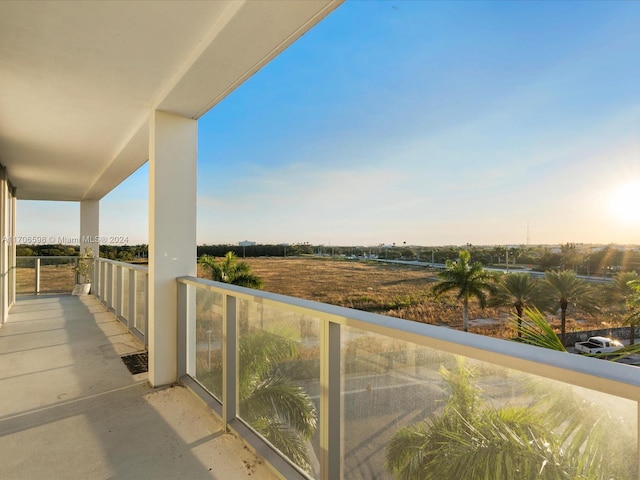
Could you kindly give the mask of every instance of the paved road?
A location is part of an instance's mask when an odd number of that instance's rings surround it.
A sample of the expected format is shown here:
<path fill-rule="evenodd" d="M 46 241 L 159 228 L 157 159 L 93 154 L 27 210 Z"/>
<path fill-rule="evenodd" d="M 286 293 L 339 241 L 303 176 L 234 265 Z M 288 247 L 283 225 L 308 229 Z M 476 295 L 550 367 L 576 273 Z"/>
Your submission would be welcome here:
<path fill-rule="evenodd" d="M 446 265 L 442 263 L 436 263 L 405 260 L 374 259 L 374 261 L 407 265 L 414 266 L 420 266 L 442 270 L 445 269 Z M 505 268 L 485 267 L 485 270 L 494 272 L 507 273 L 529 273 L 530 276 L 537 277 L 544 277 L 545 273 L 531 270 L 529 269 L 520 269 L 510 270 Z M 602 277 L 582 275 L 577 275 L 577 277 L 593 283 L 612 283 L 613 279 L 606 277 Z"/>

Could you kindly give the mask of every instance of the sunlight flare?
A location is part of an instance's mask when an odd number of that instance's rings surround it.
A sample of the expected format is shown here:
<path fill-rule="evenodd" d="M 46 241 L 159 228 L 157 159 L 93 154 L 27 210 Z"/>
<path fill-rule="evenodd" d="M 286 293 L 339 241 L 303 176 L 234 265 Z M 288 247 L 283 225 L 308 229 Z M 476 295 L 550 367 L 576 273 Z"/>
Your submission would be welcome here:
<path fill-rule="evenodd" d="M 623 222 L 630 224 L 640 224 L 640 180 L 636 180 L 619 185 L 610 195 L 610 211 L 614 217 Z"/>

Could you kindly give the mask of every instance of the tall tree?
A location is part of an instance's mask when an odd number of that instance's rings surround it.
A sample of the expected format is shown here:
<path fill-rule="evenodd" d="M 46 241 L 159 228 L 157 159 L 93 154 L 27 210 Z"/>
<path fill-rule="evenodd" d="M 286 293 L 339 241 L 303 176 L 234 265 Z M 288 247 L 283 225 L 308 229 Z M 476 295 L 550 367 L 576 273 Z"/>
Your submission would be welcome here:
<path fill-rule="evenodd" d="M 547 271 L 545 274 L 544 286 L 549 297 L 553 302 L 554 311 L 560 308 L 561 312 L 561 339 L 564 344 L 566 340 L 566 313 L 569 306 L 578 307 L 588 310 L 594 306 L 595 299 L 588 284 L 585 281 L 578 278 L 575 272 L 566 270 L 560 271 Z"/>
<path fill-rule="evenodd" d="M 252 273 L 249 265 L 245 262 L 239 261 L 234 253 L 229 251 L 221 261 L 207 255 L 201 256 L 199 262 L 202 266 L 208 270 L 212 280 L 250 288 L 260 289 L 263 285 L 262 279 L 258 276 Z"/>
<path fill-rule="evenodd" d="M 489 296 L 495 289 L 495 282 L 493 276 L 485 270 L 480 262 L 471 263 L 470 258 L 470 253 L 466 250 L 461 250 L 456 261 L 446 260 L 446 269 L 438 274 L 441 280 L 433 287 L 433 291 L 437 297 L 447 292 L 455 291 L 457 299 L 462 301 L 463 311 L 463 330 L 468 332 L 469 312 L 469 299 L 476 298 L 479 302 L 482 309 L 486 306 Z"/>
<path fill-rule="evenodd" d="M 635 336 L 635 329 L 640 323 L 640 280 L 636 274 L 635 278 L 628 280 L 626 284 L 627 288 L 630 289 L 632 293 L 625 298 L 625 304 L 628 311 L 628 315 L 625 319 L 625 323 L 630 326 L 630 344 L 634 344 Z"/>
<path fill-rule="evenodd" d="M 630 313 L 630 315 L 625 317 L 624 323 L 630 325 L 630 344 L 635 343 L 635 328 L 639 319 L 636 311 L 640 306 L 636 300 L 639 295 L 634 286 L 638 279 L 638 274 L 633 271 L 618 272 L 613 278 L 613 282 L 605 287 L 604 297 L 608 304 L 618 304 L 623 314 Z"/>
<path fill-rule="evenodd" d="M 516 312 L 518 327 L 518 337 L 521 337 L 521 329 L 523 310 L 530 307 L 540 307 L 543 301 L 543 296 L 538 281 L 526 273 L 515 273 L 501 276 L 495 293 L 490 300 L 491 304 L 497 306 L 508 306 L 514 308 Z"/>

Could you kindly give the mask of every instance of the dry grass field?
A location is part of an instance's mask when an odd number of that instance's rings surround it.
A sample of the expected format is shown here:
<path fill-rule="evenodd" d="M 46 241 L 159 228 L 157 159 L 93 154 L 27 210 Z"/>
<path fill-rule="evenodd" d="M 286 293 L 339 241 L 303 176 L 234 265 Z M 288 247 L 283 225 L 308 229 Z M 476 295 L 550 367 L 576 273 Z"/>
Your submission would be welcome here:
<path fill-rule="evenodd" d="M 44 260 L 40 270 L 40 291 L 43 293 L 71 293 L 75 284 L 75 274 L 73 270 L 73 264 L 47 265 Z M 35 291 L 35 270 L 32 263 L 31 266 L 19 267 L 16 270 L 16 292 L 19 294 L 33 294 Z"/>
<path fill-rule="evenodd" d="M 266 291 L 387 315 L 430 324 L 462 329 L 461 306 L 452 296 L 435 299 L 431 292 L 431 287 L 437 280 L 437 272 L 421 267 L 309 257 L 280 258 L 270 257 L 241 259 L 250 265 L 253 272 L 263 279 Z M 513 333 L 507 323 L 513 312 L 507 308 L 481 308 L 473 301 L 470 313 L 470 332 L 499 337 L 512 337 Z M 619 321 L 610 315 L 602 314 L 581 314 L 567 318 L 567 331 L 618 326 Z M 550 322 L 559 329 L 559 320 L 549 317 Z"/>
<path fill-rule="evenodd" d="M 266 291 L 352 308 L 440 326 L 462 329 L 461 306 L 452 296 L 435 299 L 431 293 L 431 287 L 437 280 L 437 273 L 426 268 L 370 262 L 361 262 L 312 257 L 294 257 L 288 258 L 268 257 L 240 259 L 250 264 L 253 272 L 263 279 Z M 473 301 L 470 313 L 470 332 L 499 337 L 511 337 L 513 333 L 508 326 L 508 320 L 513 312 L 507 308 L 481 308 Z M 70 293 L 74 284 L 72 265 L 46 265 L 44 261 L 41 270 L 41 292 L 46 293 Z M 567 321 L 567 331 L 584 330 L 620 326 L 620 318 L 608 312 L 575 315 L 570 311 Z M 22 294 L 33 294 L 35 284 L 33 268 L 17 268 L 17 293 Z M 559 329 L 559 319 L 548 316 L 551 323 Z M 204 277 L 203 272 L 199 269 L 199 275 Z"/>

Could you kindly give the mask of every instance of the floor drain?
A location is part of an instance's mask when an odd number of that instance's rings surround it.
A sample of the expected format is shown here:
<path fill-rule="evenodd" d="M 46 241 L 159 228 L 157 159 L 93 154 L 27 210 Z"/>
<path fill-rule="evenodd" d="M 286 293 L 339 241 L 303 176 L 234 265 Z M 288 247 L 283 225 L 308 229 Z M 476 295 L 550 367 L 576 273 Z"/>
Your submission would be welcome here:
<path fill-rule="evenodd" d="M 123 362 L 131 373 L 131 374 L 135 374 L 144 373 L 148 371 L 148 355 L 145 351 L 144 353 L 133 354 L 121 357 Z"/>

